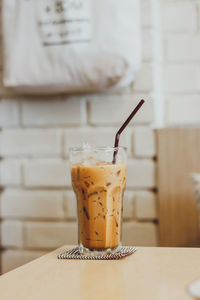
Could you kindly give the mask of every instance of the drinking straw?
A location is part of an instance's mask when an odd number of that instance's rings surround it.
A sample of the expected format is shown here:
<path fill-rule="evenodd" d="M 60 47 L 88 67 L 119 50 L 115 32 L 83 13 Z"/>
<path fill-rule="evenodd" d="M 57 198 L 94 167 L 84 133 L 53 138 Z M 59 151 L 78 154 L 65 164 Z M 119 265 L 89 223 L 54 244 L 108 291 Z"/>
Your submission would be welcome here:
<path fill-rule="evenodd" d="M 117 132 L 115 138 L 115 142 L 114 146 L 116 149 L 114 151 L 113 155 L 113 159 L 112 164 L 115 164 L 116 162 L 116 156 L 118 152 L 118 147 L 119 143 L 120 135 L 132 119 L 144 103 L 145 101 L 142 99 L 135 108 L 124 123 L 123 124 Z"/>

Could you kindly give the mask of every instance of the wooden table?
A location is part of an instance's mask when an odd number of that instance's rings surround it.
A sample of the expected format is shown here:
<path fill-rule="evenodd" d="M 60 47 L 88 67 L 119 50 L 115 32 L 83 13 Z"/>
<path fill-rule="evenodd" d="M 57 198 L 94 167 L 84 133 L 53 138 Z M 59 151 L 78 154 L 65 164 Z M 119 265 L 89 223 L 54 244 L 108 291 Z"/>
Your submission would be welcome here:
<path fill-rule="evenodd" d="M 192 281 L 200 278 L 200 249 L 196 248 L 139 248 L 135 254 L 118 261 L 98 261 L 58 260 L 56 256 L 70 247 L 65 246 L 35 260 L 0 277 L 0 300 L 12 299 L 23 300 L 62 300 L 71 299 L 92 300 L 96 299 L 121 300 L 131 299 L 142 300 L 150 299 L 155 300 L 178 300 L 191 299 L 187 292 L 187 285 Z"/>

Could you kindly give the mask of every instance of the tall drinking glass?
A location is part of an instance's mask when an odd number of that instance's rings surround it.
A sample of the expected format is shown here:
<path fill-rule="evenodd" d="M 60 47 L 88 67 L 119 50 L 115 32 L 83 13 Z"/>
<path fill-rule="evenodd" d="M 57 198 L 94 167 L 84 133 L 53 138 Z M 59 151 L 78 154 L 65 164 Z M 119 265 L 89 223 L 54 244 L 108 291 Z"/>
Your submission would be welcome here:
<path fill-rule="evenodd" d="M 120 249 L 121 245 L 123 198 L 126 181 L 126 153 L 125 148 L 120 147 L 116 148 L 112 147 L 106 147 L 86 148 L 71 148 L 70 151 L 71 175 L 73 188 L 76 195 L 77 205 L 78 227 L 78 240 L 80 252 L 85 254 L 100 255 L 107 253 L 114 253 Z M 116 151 L 116 160 L 115 164 L 112 163 L 113 159 L 113 155 Z"/>

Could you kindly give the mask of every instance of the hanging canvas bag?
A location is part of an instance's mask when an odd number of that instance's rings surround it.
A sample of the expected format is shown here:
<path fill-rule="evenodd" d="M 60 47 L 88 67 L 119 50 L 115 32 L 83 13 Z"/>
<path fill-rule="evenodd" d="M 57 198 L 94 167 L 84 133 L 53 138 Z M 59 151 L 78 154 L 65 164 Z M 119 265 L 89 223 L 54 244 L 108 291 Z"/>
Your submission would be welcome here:
<path fill-rule="evenodd" d="M 22 92 L 35 93 L 57 93 L 64 92 L 71 93 L 97 91 L 105 90 L 109 88 L 126 86 L 133 81 L 140 64 L 140 33 L 139 10 L 139 0 L 16 0 L 4 0 L 2 9 L 3 25 L 3 50 L 4 58 L 3 81 L 5 86 L 15 88 Z"/>

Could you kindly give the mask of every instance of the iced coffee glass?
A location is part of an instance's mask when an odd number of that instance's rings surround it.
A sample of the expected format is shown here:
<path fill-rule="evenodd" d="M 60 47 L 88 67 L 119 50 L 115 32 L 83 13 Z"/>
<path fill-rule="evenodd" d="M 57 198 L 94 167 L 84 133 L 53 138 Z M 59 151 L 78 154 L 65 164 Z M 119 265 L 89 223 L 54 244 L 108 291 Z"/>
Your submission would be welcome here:
<path fill-rule="evenodd" d="M 76 195 L 77 203 L 78 229 L 78 241 L 80 252 L 89 255 L 101 255 L 107 253 L 114 253 L 119 250 L 121 246 L 122 226 L 123 197 L 126 181 L 126 149 L 121 147 L 116 148 L 110 147 L 97 147 L 93 148 L 89 147 L 84 147 L 82 148 L 71 148 L 70 151 L 71 175 L 73 188 Z M 116 160 L 114 164 L 112 163 L 114 153 L 116 153 Z"/>

